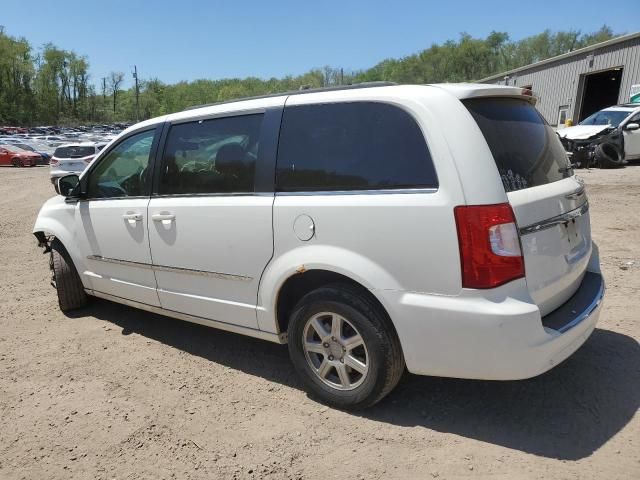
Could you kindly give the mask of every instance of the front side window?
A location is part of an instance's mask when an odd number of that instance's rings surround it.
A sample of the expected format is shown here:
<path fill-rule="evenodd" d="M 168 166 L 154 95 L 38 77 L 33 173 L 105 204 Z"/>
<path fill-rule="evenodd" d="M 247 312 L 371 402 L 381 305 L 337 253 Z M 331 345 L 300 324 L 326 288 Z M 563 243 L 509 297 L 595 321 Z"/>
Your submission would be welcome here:
<path fill-rule="evenodd" d="M 279 143 L 277 166 L 277 191 L 327 191 L 418 188 L 437 187 L 437 179 L 431 157 L 422 132 L 416 122 L 407 112 L 393 105 L 370 102 L 354 102 L 350 103 L 321 104 L 285 107 Z"/>
<path fill-rule="evenodd" d="M 259 138 L 263 114 L 253 114 L 198 121 L 174 125 L 169 132 L 164 152 L 159 189 L 160 195 L 237 193 L 250 193 L 254 191 L 255 169 L 259 147 Z"/>
<path fill-rule="evenodd" d="M 88 192 L 89 198 L 106 198 L 140 196 L 147 195 L 147 176 L 151 150 L 155 131 L 151 130 L 129 137 L 110 150 L 91 173 L 89 179 Z"/>

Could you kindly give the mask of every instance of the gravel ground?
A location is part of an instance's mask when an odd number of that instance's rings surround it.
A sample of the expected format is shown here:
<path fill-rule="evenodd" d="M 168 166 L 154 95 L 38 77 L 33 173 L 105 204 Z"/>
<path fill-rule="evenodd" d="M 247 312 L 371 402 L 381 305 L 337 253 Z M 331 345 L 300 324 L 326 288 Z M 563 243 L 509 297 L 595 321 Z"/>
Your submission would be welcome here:
<path fill-rule="evenodd" d="M 623 169 L 580 171 L 588 184 L 594 237 L 599 246 L 609 290 L 598 328 L 585 345 L 571 358 L 548 373 L 531 380 L 512 382 L 473 381 L 407 376 L 389 397 L 372 409 L 358 414 L 340 412 L 317 403 L 303 392 L 289 362 L 286 347 L 226 333 L 97 300 L 87 309 L 68 318 L 58 310 L 54 290 L 50 287 L 47 263 L 30 232 L 40 205 L 53 193 L 46 168 L 20 169 L 0 167 L 0 277 L 3 286 L 0 304 L 0 479 L 137 478 L 270 478 L 339 479 L 376 478 L 607 479 L 640 478 L 640 422 L 637 413 L 640 402 L 640 165 Z"/>

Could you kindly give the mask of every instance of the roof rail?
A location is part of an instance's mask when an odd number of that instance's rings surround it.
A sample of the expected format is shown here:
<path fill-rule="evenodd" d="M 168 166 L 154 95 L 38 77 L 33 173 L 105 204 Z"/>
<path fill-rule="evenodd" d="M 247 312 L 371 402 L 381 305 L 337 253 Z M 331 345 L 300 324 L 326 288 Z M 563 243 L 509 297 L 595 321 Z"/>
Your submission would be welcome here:
<path fill-rule="evenodd" d="M 364 82 L 347 85 L 343 85 L 327 87 L 314 88 L 310 88 L 302 86 L 299 90 L 268 94 L 255 96 L 245 97 L 224 101 L 192 106 L 186 108 L 182 111 L 187 111 L 212 106 L 239 102 L 242 101 L 276 97 L 297 95 L 310 93 L 321 92 L 345 90 L 377 87 L 398 85 L 397 83 L 384 81 L 373 81 L 371 82 Z"/>

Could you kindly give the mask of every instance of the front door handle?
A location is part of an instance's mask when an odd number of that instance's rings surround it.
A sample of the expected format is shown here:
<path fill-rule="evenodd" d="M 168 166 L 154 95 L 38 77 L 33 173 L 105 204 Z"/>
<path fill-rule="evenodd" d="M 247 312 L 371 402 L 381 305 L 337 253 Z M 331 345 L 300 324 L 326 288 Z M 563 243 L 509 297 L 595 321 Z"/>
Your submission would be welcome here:
<path fill-rule="evenodd" d="M 175 219 L 175 215 L 174 214 L 166 213 L 156 213 L 158 214 L 153 214 L 151 217 L 153 221 L 157 222 L 161 222 L 165 225 L 169 224 Z"/>
<path fill-rule="evenodd" d="M 122 215 L 122 218 L 126 220 L 129 224 L 133 225 L 137 222 L 142 220 L 142 214 L 136 213 L 127 213 Z"/>

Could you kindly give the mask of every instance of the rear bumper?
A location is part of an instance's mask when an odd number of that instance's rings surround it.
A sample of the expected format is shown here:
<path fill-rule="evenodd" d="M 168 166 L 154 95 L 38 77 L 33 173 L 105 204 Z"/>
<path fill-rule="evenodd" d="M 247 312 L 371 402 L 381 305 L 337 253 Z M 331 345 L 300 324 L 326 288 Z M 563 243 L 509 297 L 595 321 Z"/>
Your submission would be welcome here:
<path fill-rule="evenodd" d="M 578 349 L 591 334 L 598 320 L 604 296 L 604 281 L 599 273 L 588 272 L 576 294 L 557 310 L 542 319 L 539 310 L 528 295 L 525 280 L 518 280 L 492 291 L 465 290 L 460 296 L 447 297 L 401 292 L 379 292 L 390 311 L 400 338 L 408 370 L 415 374 L 491 380 L 512 380 L 528 378 L 541 374 L 563 361 Z"/>

